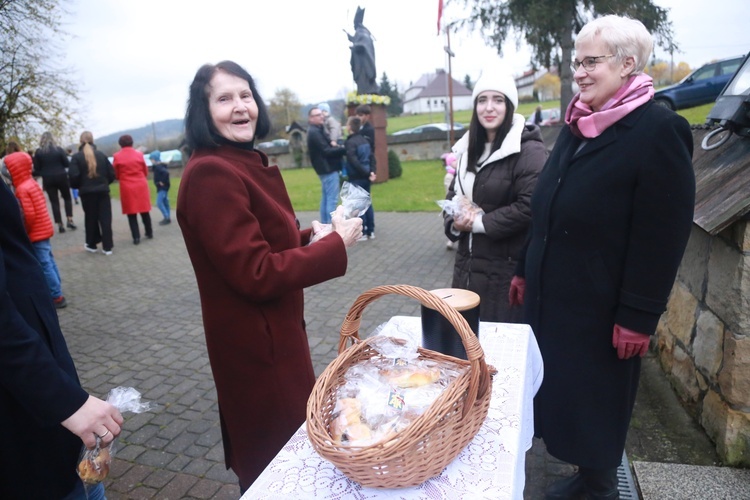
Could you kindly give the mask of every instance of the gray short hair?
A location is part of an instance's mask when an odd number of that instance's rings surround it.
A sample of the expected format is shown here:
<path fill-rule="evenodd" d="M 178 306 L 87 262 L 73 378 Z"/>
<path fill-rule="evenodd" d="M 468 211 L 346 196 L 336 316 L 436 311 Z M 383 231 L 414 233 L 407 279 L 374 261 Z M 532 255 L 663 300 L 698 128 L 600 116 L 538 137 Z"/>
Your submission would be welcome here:
<path fill-rule="evenodd" d="M 642 73 L 653 50 L 653 37 L 639 20 L 613 15 L 608 15 L 593 20 L 586 24 L 577 35 L 575 42 L 576 50 L 581 42 L 592 41 L 598 35 L 613 55 L 622 61 L 629 56 L 633 57 L 635 61 L 634 75 Z"/>

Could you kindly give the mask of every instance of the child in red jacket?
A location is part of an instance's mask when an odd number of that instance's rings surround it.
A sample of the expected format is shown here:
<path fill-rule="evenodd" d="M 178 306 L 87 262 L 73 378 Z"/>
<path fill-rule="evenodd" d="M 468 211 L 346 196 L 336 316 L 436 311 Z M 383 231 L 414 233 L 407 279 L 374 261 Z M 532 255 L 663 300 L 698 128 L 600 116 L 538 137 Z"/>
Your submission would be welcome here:
<path fill-rule="evenodd" d="M 50 239 L 54 234 L 54 229 L 48 213 L 43 191 L 39 185 L 32 177 L 33 162 L 30 155 L 22 151 L 19 145 L 14 141 L 9 141 L 6 150 L 7 155 L 3 159 L 12 179 L 15 190 L 15 194 L 19 201 L 23 213 L 26 230 L 37 258 L 43 270 L 56 308 L 63 308 L 67 306 L 66 300 L 62 294 L 60 275 L 52 253 Z"/>

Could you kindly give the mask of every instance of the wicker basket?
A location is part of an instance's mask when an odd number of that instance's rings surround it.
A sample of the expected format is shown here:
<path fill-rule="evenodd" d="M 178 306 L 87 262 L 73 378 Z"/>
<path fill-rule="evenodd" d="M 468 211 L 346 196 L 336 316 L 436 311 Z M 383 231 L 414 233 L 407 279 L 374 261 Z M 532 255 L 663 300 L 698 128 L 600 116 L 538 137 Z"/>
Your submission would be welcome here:
<path fill-rule="evenodd" d="M 307 431 L 312 445 L 321 456 L 331 462 L 348 477 L 366 487 L 393 488 L 416 486 L 437 475 L 459 454 L 478 432 L 488 413 L 491 393 L 490 370 L 484 359 L 484 354 L 477 337 L 460 314 L 436 295 L 417 287 L 404 285 L 376 287 L 362 294 L 355 301 L 342 324 L 338 355 L 317 380 L 307 404 Z M 445 316 L 460 334 L 468 356 L 468 361 L 420 348 L 419 358 L 450 362 L 471 367 L 451 383 L 422 415 L 395 436 L 366 447 L 343 446 L 333 444 L 329 429 L 337 398 L 337 389 L 344 384 L 344 375 L 351 366 L 380 354 L 369 346 L 371 339 L 360 341 L 358 334 L 362 312 L 367 305 L 387 294 L 403 295 L 414 299 Z"/>

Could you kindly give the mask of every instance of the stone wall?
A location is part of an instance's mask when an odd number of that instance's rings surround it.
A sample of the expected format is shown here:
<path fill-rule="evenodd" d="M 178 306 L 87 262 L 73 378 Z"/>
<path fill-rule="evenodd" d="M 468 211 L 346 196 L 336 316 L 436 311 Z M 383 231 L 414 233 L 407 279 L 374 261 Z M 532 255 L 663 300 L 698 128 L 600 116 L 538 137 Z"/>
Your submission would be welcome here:
<path fill-rule="evenodd" d="M 387 135 L 387 149 L 395 151 L 401 161 L 422 160 L 438 160 L 442 154 L 450 151 L 451 145 L 447 132 L 428 132 L 420 134 Z M 270 163 L 278 165 L 281 169 L 292 168 L 297 168 L 287 146 L 262 149 L 269 157 Z M 546 149 L 551 150 L 562 126 L 558 125 L 540 127 Z M 454 131 L 454 141 L 462 137 L 466 129 Z M 309 157 L 305 156 L 303 166 L 310 167 Z"/>
<path fill-rule="evenodd" d="M 750 223 L 746 220 L 739 220 L 717 235 L 713 237 L 695 224 L 666 311 L 659 324 L 655 338 L 661 364 L 681 400 L 715 443 L 719 455 L 727 465 L 750 466 Z"/>
<path fill-rule="evenodd" d="M 442 154 L 450 151 L 450 144 L 446 134 L 439 132 L 428 132 L 423 134 L 387 136 L 387 149 L 396 152 L 401 161 L 420 160 L 438 160 Z M 269 163 L 278 165 L 281 169 L 297 168 L 287 146 L 281 146 L 262 150 L 269 156 Z M 303 165 L 309 168 L 310 162 L 306 154 Z M 458 140 L 462 135 L 464 131 L 456 131 L 455 139 Z M 387 160 L 382 164 L 387 165 Z"/>

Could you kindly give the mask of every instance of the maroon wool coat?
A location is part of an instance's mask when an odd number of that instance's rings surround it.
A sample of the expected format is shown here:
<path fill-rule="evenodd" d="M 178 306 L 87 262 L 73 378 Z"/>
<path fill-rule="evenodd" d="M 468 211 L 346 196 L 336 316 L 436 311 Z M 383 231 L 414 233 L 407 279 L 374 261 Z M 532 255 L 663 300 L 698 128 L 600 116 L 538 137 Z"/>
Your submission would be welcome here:
<path fill-rule="evenodd" d="M 176 213 L 195 273 L 200 294 L 207 347 L 217 390 L 226 463 L 238 475 L 242 489 L 247 489 L 304 421 L 307 401 L 315 380 L 303 318 L 303 288 L 343 275 L 348 264 L 344 242 L 336 232 L 308 246 L 311 230 L 300 231 L 279 168 L 268 165 L 268 158 L 262 153 L 226 145 L 213 150 L 196 150 L 188 163 L 181 179 Z"/>
<path fill-rule="evenodd" d="M 131 147 L 124 147 L 119 152 L 114 154 L 113 165 L 116 177 L 119 181 L 122 210 L 122 214 L 135 214 L 149 212 L 151 208 L 150 195 L 147 178 L 148 170 L 142 153 Z"/>

